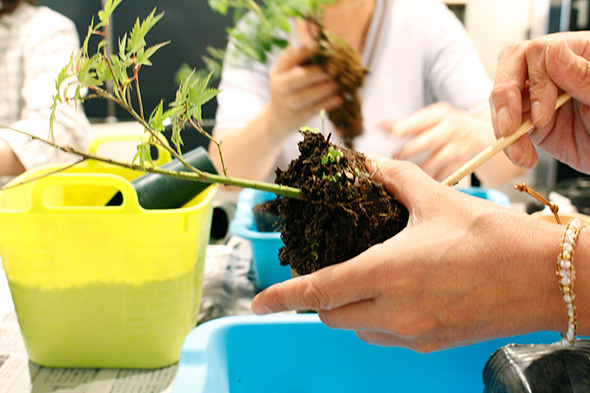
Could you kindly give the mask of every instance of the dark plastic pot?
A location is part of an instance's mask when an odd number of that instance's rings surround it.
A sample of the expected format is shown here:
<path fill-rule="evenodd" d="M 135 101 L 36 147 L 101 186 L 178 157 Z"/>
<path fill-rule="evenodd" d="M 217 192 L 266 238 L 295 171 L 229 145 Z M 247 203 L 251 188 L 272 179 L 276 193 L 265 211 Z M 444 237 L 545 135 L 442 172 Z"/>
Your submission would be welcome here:
<path fill-rule="evenodd" d="M 132 181 L 133 186 L 137 192 L 139 204 L 145 209 L 170 209 L 179 208 L 183 206 L 211 185 L 210 184 L 198 181 L 186 180 L 164 175 L 153 173 L 149 173 Z M 206 149 L 202 147 L 200 147 L 183 154 L 183 159 L 192 166 L 202 171 L 214 174 L 218 173 Z M 174 171 L 190 171 L 179 160 L 173 159 L 159 168 Z M 121 193 L 117 193 L 108 203 L 109 206 L 118 205 L 122 204 L 122 197 Z"/>

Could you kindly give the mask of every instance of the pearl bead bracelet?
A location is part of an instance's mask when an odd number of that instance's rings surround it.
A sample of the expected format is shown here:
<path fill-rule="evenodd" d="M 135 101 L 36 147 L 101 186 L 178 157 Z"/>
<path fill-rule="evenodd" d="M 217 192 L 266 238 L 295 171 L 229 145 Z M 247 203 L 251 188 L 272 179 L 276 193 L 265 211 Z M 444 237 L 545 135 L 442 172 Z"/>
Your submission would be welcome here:
<path fill-rule="evenodd" d="M 566 333 L 562 335 L 562 344 L 565 346 L 572 346 L 576 339 L 577 319 L 575 300 L 575 295 L 573 289 L 575 277 L 574 263 L 574 248 L 580 232 L 584 226 L 580 219 L 574 218 L 568 223 L 564 232 L 561 247 L 561 251 L 557 259 L 557 267 L 556 272 L 559 284 L 567 310 L 568 316 L 568 325 Z"/>

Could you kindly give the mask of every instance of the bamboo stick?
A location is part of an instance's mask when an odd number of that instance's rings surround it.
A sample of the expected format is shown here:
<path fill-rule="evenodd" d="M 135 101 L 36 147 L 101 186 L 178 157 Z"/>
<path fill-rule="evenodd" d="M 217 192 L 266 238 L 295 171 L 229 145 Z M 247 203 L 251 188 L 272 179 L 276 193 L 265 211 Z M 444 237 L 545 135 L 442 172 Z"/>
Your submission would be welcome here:
<path fill-rule="evenodd" d="M 499 138 L 496 142 L 489 146 L 465 164 L 455 172 L 442 182 L 442 184 L 452 186 L 458 183 L 464 177 L 471 174 L 480 166 L 496 154 L 504 149 L 513 143 L 522 136 L 531 131 L 534 127 L 530 119 L 526 119 L 512 135 Z M 556 110 L 560 107 L 572 97 L 566 93 L 564 93 L 557 97 Z"/>

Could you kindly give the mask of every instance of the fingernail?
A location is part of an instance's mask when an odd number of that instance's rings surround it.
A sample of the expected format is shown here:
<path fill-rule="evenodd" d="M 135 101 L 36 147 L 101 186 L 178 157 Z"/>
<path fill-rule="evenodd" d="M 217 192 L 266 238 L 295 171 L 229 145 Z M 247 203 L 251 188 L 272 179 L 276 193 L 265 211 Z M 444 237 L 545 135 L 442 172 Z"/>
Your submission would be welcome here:
<path fill-rule="evenodd" d="M 254 314 L 259 315 L 264 315 L 272 313 L 272 310 L 271 310 L 265 305 L 258 300 L 258 297 L 255 297 L 252 301 L 251 305 L 251 309 Z"/>
<path fill-rule="evenodd" d="M 498 131 L 503 135 L 505 135 L 511 128 L 513 123 L 512 118 L 506 107 L 501 107 L 497 112 L 497 124 L 499 129 Z"/>
<path fill-rule="evenodd" d="M 542 107 L 540 102 L 535 100 L 531 104 L 531 120 L 535 125 L 540 126 L 538 123 L 541 118 L 543 114 L 542 111 Z"/>
<path fill-rule="evenodd" d="M 564 65 L 566 66 L 570 64 L 571 62 L 571 58 L 567 49 L 565 48 L 570 49 L 569 48 L 565 40 L 562 40 L 562 41 L 558 43 L 559 47 L 559 50 L 557 56 L 558 60 Z"/>
<path fill-rule="evenodd" d="M 522 147 L 518 144 L 512 144 L 514 145 L 510 145 L 506 148 L 506 152 L 514 163 L 517 165 L 521 165 L 522 164 L 523 156 L 524 153 Z"/>

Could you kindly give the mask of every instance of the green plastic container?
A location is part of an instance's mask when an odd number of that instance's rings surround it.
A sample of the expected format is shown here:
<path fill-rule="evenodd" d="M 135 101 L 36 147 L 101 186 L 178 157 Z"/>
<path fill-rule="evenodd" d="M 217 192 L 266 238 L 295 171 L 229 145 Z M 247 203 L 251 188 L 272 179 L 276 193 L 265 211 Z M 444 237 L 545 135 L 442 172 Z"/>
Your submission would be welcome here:
<path fill-rule="evenodd" d="M 140 173 L 89 160 L 68 169 L 63 173 L 51 175 L 12 189 L 0 191 L 0 250 L 21 331 L 30 360 L 40 365 L 53 367 L 116 368 L 159 368 L 178 362 L 183 339 L 196 325 L 200 304 L 205 257 L 211 225 L 212 203 L 217 187 L 210 186 L 181 208 L 147 210 L 139 205 L 136 192 L 129 182 Z M 60 166 L 48 166 L 31 170 L 14 180 L 14 184 L 57 170 Z M 116 192 L 121 192 L 123 199 L 121 206 L 104 206 Z"/>

